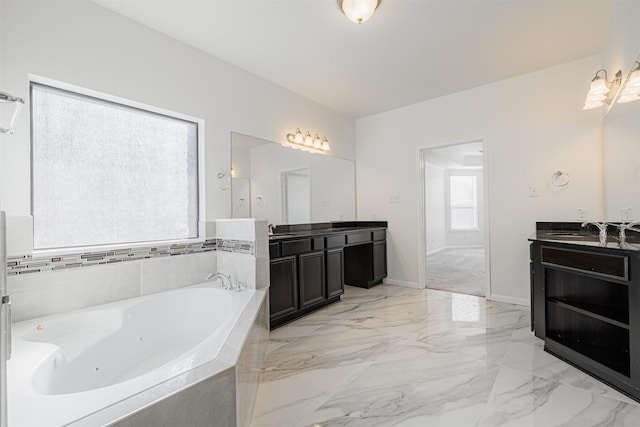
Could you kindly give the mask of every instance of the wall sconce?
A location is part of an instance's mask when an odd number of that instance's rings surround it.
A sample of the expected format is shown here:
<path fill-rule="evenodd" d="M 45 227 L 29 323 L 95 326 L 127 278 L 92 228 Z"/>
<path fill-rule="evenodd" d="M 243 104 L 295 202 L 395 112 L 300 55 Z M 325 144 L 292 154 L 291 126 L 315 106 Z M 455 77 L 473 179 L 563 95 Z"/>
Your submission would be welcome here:
<path fill-rule="evenodd" d="M 16 97 L 4 92 L 0 92 L 0 103 L 16 103 L 8 128 L 0 127 L 0 133 L 11 134 L 14 132 L 14 127 L 15 123 L 24 104 L 24 99 Z"/>
<path fill-rule="evenodd" d="M 337 0 L 338 5 L 347 18 L 354 23 L 361 24 L 369 19 L 380 4 L 381 0 Z"/>
<path fill-rule="evenodd" d="M 293 147 L 298 146 L 297 148 L 309 149 L 313 149 L 318 150 L 324 152 L 330 151 L 330 146 L 327 138 L 320 139 L 317 133 L 312 137 L 309 131 L 306 132 L 304 136 L 303 135 L 299 128 L 297 128 L 295 134 L 290 133 L 286 135 L 286 138 L 289 143 L 294 144 Z"/>
<path fill-rule="evenodd" d="M 624 84 L 621 91 L 620 96 L 617 101 L 619 103 L 626 103 L 635 101 L 640 100 L 640 62 L 636 61 L 635 66 L 628 74 Z"/>
<path fill-rule="evenodd" d="M 610 105 L 617 92 L 617 90 L 621 82 L 622 72 L 618 71 L 615 75 L 615 79 L 609 82 L 606 70 L 599 69 L 592 80 L 588 91 L 583 109 L 586 110 L 592 109 L 604 106 L 605 104 Z M 604 77 L 598 73 L 604 72 Z"/>

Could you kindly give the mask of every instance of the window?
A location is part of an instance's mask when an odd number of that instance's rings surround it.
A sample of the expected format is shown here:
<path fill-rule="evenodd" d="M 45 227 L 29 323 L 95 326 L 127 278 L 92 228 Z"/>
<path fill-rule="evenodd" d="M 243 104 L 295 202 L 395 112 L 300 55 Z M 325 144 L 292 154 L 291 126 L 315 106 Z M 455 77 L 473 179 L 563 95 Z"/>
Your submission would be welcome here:
<path fill-rule="evenodd" d="M 32 82 L 31 87 L 32 161 L 32 210 L 34 225 L 34 249 L 44 249 L 198 238 L 198 120 L 192 121 L 125 104 Z"/>
<path fill-rule="evenodd" d="M 450 226 L 451 230 L 469 230 L 478 228 L 478 208 L 477 185 L 477 177 L 468 175 L 449 175 L 450 216 Z"/>

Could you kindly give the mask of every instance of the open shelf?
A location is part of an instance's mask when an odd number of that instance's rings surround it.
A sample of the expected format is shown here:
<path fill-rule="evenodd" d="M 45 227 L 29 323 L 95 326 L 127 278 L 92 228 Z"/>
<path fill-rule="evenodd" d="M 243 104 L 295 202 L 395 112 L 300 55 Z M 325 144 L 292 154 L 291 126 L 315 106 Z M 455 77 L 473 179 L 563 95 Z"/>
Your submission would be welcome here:
<path fill-rule="evenodd" d="M 613 310 L 609 307 L 585 303 L 577 303 L 566 299 L 562 300 L 560 299 L 550 298 L 546 301 L 552 304 L 556 304 L 561 307 L 597 319 L 625 329 L 629 329 L 628 320 L 628 313 L 620 313 L 619 310 Z"/>
<path fill-rule="evenodd" d="M 625 283 L 619 283 L 606 280 L 599 277 L 590 277 L 548 267 L 545 272 L 546 292 L 546 299 L 565 307 L 616 325 L 628 328 L 629 322 L 629 286 Z"/>
<path fill-rule="evenodd" d="M 628 325 L 619 325 L 609 319 L 604 320 L 599 316 L 589 313 L 585 313 L 585 310 L 556 301 L 546 301 L 546 336 L 560 344 L 573 350 L 625 376 L 630 376 L 630 351 L 629 329 Z"/>

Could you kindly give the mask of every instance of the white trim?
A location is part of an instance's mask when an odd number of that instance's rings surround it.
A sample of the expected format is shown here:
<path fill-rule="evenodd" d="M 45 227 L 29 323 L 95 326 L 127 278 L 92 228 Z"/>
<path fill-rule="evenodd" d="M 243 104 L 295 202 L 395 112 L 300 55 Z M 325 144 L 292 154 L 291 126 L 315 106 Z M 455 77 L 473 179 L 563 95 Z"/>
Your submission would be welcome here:
<path fill-rule="evenodd" d="M 383 283 L 388 284 L 418 289 L 424 289 L 419 286 L 419 284 L 415 282 L 403 281 L 385 278 L 384 280 L 383 278 Z"/>
<path fill-rule="evenodd" d="M 512 297 L 511 296 L 499 295 L 494 294 L 489 297 L 486 297 L 487 300 L 518 305 L 530 307 L 530 301 L 527 299 Z"/>
<path fill-rule="evenodd" d="M 478 137 L 462 139 L 439 144 L 420 146 L 416 147 L 417 167 L 417 190 L 418 230 L 419 234 L 418 239 L 418 288 L 422 289 L 426 287 L 426 240 L 426 215 L 425 182 L 424 151 L 430 149 L 475 142 L 481 142 L 483 146 L 483 165 L 482 169 L 483 181 L 484 232 L 485 236 L 484 242 L 485 252 L 485 295 L 490 297 L 491 293 L 490 229 L 489 204 L 488 149 L 488 139 L 486 135 Z"/>

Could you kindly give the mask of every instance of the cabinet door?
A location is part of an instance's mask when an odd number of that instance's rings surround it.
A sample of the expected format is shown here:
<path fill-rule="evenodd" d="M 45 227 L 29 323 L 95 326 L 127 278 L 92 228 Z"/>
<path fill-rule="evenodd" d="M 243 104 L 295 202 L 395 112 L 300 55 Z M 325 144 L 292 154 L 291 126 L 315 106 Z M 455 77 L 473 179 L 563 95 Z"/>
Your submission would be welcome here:
<path fill-rule="evenodd" d="M 330 298 L 344 293 L 344 273 L 343 250 L 341 249 L 326 250 L 326 273 L 327 293 L 327 297 Z"/>
<path fill-rule="evenodd" d="M 387 276 L 387 266 L 386 245 L 386 241 L 379 241 L 373 243 L 373 271 L 374 281 L 380 280 Z"/>
<path fill-rule="evenodd" d="M 325 272 L 325 266 L 324 251 L 317 252 L 299 255 L 299 278 L 300 300 L 300 309 L 322 301 L 326 299 Z"/>
<path fill-rule="evenodd" d="M 281 316 L 294 312 L 298 309 L 298 288 L 296 256 L 290 256 L 288 257 L 274 259 L 270 263 L 270 288 L 269 292 L 270 304 L 270 318 L 275 319 Z"/>

